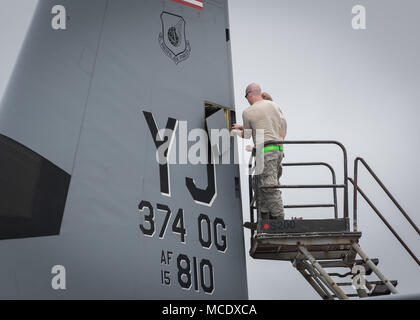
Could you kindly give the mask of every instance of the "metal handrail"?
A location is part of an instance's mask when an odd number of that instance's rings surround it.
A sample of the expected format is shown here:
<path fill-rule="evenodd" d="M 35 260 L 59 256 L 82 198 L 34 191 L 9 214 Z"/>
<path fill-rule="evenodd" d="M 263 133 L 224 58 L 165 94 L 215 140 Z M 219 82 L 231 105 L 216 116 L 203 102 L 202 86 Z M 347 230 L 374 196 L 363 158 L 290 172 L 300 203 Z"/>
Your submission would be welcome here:
<path fill-rule="evenodd" d="M 393 234 L 406 250 L 416 262 L 420 266 L 420 262 L 416 255 L 415 255 L 401 238 L 399 235 L 392 227 L 372 202 L 363 191 L 360 187 L 355 184 L 357 183 L 350 178 L 347 179 L 353 184 L 354 188 L 354 190 L 358 191 L 374 211 L 383 222 Z"/>
<path fill-rule="evenodd" d="M 358 177 L 358 163 L 361 162 L 372 176 L 377 182 L 388 196 L 393 202 L 403 215 L 416 231 L 420 236 L 420 231 L 416 224 L 415 224 L 404 210 L 389 191 L 378 177 L 366 162 L 363 158 L 357 157 L 354 162 L 354 184 L 355 186 L 353 194 L 353 210 L 354 222 L 353 220 L 354 227 L 354 231 L 357 231 L 357 199 Z"/>
<path fill-rule="evenodd" d="M 334 144 L 340 147 L 343 153 L 344 180 L 344 184 L 338 186 L 334 181 L 332 185 L 315 185 L 307 186 L 309 185 L 293 186 L 278 186 L 281 188 L 332 188 L 335 193 L 337 188 L 343 188 L 344 192 L 343 199 L 344 197 L 343 215 L 346 220 L 348 217 L 348 171 L 347 156 L 347 152 L 345 148 L 340 142 L 329 140 L 316 140 L 312 141 L 306 140 L 301 141 L 268 141 L 264 143 L 265 146 L 274 144 L 278 145 L 291 144 L 309 144 L 307 145 L 316 144 Z M 256 191 L 257 204 L 256 202 L 257 212 L 257 218 L 260 219 L 260 214 L 258 200 L 258 187 Z M 251 217 L 251 222 L 254 222 L 253 210 L 252 207 L 250 211 Z M 251 163 L 254 155 L 251 155 L 249 168 L 251 168 Z M 335 202 L 334 206 L 336 211 L 337 204 L 336 206 L 336 192 L 335 195 Z M 338 215 L 335 210 L 335 218 L 338 218 Z M 334 178 L 336 173 L 332 170 Z M 317 205 L 311 205 L 306 207 L 313 207 Z M 251 187 L 251 176 L 249 180 Z M 250 199 L 252 199 L 252 195 L 250 193 Z"/>
<path fill-rule="evenodd" d="M 266 186 L 262 186 L 259 188 L 264 189 L 273 189 L 277 188 L 282 189 L 314 189 L 337 188 L 345 188 L 345 186 L 344 184 L 338 185 L 340 184 L 328 184 L 320 185 L 322 184 L 317 184 L 315 185 L 286 185 Z"/>
<path fill-rule="evenodd" d="M 332 175 L 332 184 L 336 185 L 336 176 L 335 171 L 332 166 L 327 163 L 323 162 L 308 162 L 304 163 L 285 163 L 281 165 L 285 167 L 290 166 L 323 166 L 327 167 L 330 171 Z M 337 198 L 337 193 L 336 188 L 333 188 L 334 209 L 334 215 L 337 220 L 338 217 Z M 287 207 L 286 205 L 285 208 Z"/>
<path fill-rule="evenodd" d="M 347 153 L 346 149 L 343 144 L 337 141 L 331 140 L 298 140 L 296 141 L 268 141 L 263 144 L 266 145 L 271 145 L 275 144 L 279 145 L 292 144 L 300 145 L 303 144 L 308 145 L 317 144 L 321 144 L 325 145 L 332 144 L 339 146 L 343 153 L 344 180 L 344 185 L 323 185 L 325 186 L 319 185 L 313 186 L 311 187 L 324 188 L 344 188 L 343 202 L 344 202 L 343 210 L 343 214 L 344 218 L 348 218 L 348 168 Z M 292 186 L 301 188 L 302 186 Z M 306 188 L 311 188 L 309 187 L 303 187 Z M 280 186 L 283 187 L 285 186 Z"/>
<path fill-rule="evenodd" d="M 316 204 L 294 205 L 285 205 L 284 208 L 286 209 L 309 208 L 334 208 L 334 215 L 335 219 L 338 219 L 337 193 L 336 190 L 337 187 L 344 187 L 343 185 L 339 186 L 336 186 L 336 177 L 335 172 L 332 166 L 327 163 L 323 162 L 305 162 L 303 163 L 286 163 L 282 164 L 283 167 L 302 166 L 324 166 L 328 168 L 331 172 L 332 176 L 333 193 L 333 197 L 334 203 L 332 204 Z M 282 186 L 274 186 L 274 188 L 290 187 L 292 186 Z M 252 209 L 256 209 L 256 207 L 252 207 Z M 266 188 L 262 186 L 261 188 Z M 308 187 L 313 187 L 312 185 Z"/>

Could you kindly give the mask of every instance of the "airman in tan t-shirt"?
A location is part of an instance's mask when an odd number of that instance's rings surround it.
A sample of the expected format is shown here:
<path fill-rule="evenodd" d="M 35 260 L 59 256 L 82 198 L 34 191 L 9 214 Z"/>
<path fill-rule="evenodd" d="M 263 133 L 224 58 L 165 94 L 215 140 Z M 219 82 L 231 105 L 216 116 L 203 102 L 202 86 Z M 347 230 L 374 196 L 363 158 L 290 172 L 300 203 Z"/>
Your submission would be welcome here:
<path fill-rule="evenodd" d="M 287 123 L 280 109 L 274 102 L 267 100 L 262 100 L 256 102 L 243 111 L 243 130 L 252 130 L 252 137 L 255 145 L 270 141 L 283 141 L 287 132 Z M 256 141 L 256 129 L 264 130 L 264 142 Z"/>
<path fill-rule="evenodd" d="M 273 102 L 262 97 L 261 87 L 257 84 L 253 83 L 247 87 L 245 97 L 251 106 L 246 109 L 243 113 L 243 125 L 234 124 L 232 127 L 234 131 L 242 137 L 248 140 L 252 135 L 257 151 L 257 163 L 259 154 L 263 155 L 263 162 L 264 166 L 262 172 L 255 174 L 252 179 L 253 191 L 258 195 L 257 204 L 260 210 L 262 219 L 272 218 L 273 219 L 284 219 L 284 208 L 280 189 L 274 188 L 279 184 L 279 180 L 282 174 L 282 168 L 281 163 L 284 156 L 282 149 L 273 147 L 263 149 L 265 142 L 272 141 L 283 141 L 285 137 L 287 129 L 287 123 L 279 107 Z M 263 130 L 263 139 L 260 138 L 258 130 Z M 273 188 L 261 188 L 261 186 L 268 187 L 275 187 Z"/>

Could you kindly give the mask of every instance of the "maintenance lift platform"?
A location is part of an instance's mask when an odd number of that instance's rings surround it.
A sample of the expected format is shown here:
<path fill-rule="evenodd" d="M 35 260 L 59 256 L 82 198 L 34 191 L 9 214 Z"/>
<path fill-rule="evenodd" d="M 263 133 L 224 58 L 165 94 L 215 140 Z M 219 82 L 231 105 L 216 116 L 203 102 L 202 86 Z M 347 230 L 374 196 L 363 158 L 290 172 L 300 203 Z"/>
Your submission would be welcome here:
<path fill-rule="evenodd" d="M 252 176 L 255 172 L 255 148 L 250 160 L 249 166 L 250 204 L 250 222 L 245 222 L 244 227 L 251 229 L 251 239 L 250 256 L 255 259 L 290 261 L 293 265 L 324 300 L 341 299 L 347 299 L 353 297 L 361 298 L 399 293 L 396 289 L 397 281 L 387 279 L 378 267 L 379 259 L 369 259 L 358 243 L 363 233 L 357 230 L 357 208 L 358 192 L 364 198 L 373 210 L 399 241 L 420 267 L 418 259 L 358 185 L 357 179 L 358 173 L 358 164 L 362 163 L 375 180 L 381 187 L 420 236 L 418 228 L 365 161 L 361 158 L 356 158 L 354 162 L 354 179 L 348 178 L 347 167 L 347 153 L 345 148 L 341 143 L 334 141 L 272 141 L 265 145 L 306 144 L 313 144 L 336 145 L 342 150 L 344 161 L 344 180 L 342 184 L 337 184 L 335 171 L 332 166 L 325 162 L 295 163 L 283 163 L 283 167 L 320 166 L 328 168 L 332 176 L 332 184 L 324 185 L 292 185 L 260 186 L 260 190 L 264 188 L 295 189 L 314 189 L 327 188 L 332 189 L 333 199 L 333 204 L 317 204 L 285 205 L 284 209 L 305 208 L 333 208 L 335 217 L 331 219 L 313 220 L 302 219 L 284 220 L 262 218 L 258 196 L 258 190 L 252 190 Z M 348 181 L 353 185 L 353 228 L 351 231 L 348 210 Z M 343 203 L 343 214 L 339 218 L 337 202 L 337 188 L 342 188 L 344 192 Z M 378 281 L 367 280 L 364 276 L 369 276 L 373 273 L 377 275 Z M 343 273 L 326 271 L 337 268 L 347 270 Z M 334 278 L 342 278 L 338 283 Z M 343 282 L 345 278 L 349 279 Z"/>

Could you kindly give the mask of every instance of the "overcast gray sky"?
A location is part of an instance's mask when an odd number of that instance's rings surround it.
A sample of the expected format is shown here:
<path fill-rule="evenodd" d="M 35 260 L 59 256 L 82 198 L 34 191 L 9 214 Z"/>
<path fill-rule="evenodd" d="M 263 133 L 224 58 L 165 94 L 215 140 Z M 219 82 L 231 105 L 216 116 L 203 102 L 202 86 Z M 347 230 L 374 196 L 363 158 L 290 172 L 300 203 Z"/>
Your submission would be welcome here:
<path fill-rule="evenodd" d="M 288 140 L 313 139 L 331 139 L 341 141 L 347 148 L 351 161 L 357 156 L 364 157 L 416 222 L 420 222 L 416 201 L 420 174 L 418 163 L 420 139 L 420 129 L 417 122 L 420 114 L 420 83 L 419 38 L 420 22 L 418 18 L 420 3 L 415 0 L 385 0 L 381 1 L 349 0 L 286 0 L 234 1 L 230 2 L 230 13 L 236 105 L 240 111 L 245 107 L 244 89 L 249 82 L 256 81 L 278 102 L 288 121 Z M 379 258 L 382 271 L 390 278 L 399 280 L 399 291 L 406 293 L 420 291 L 420 275 L 418 267 L 363 201 L 359 200 L 359 228 L 363 233 L 361 244 L 369 256 Z M 286 262 L 255 261 L 248 259 L 249 290 L 251 298 L 312 298 L 316 296 L 296 271 Z M 418 235 L 408 227 L 393 205 L 362 169 L 361 185 L 416 253 L 420 254 L 420 241 Z M 337 172 L 342 172 L 341 155 L 334 147 L 315 148 L 287 146 L 285 162 L 322 160 L 334 164 Z M 325 169 L 286 169 L 282 183 L 330 183 Z M 313 192 L 291 191 L 283 194 L 285 204 L 296 204 L 331 201 L 330 195 L 327 191 Z M 363 4 L 367 11 L 367 29 L 355 31 L 351 28 L 352 6 Z M 330 210 L 297 212 L 288 210 L 285 217 L 298 216 L 308 217 L 331 214 Z M 354 171 L 350 161 L 349 173 Z"/>
<path fill-rule="evenodd" d="M 247 102 L 243 98 L 246 85 L 257 81 L 278 102 L 288 121 L 288 140 L 313 139 L 339 140 L 346 146 L 351 160 L 358 156 L 364 157 L 418 225 L 420 220 L 416 201 L 420 171 L 418 164 L 420 140 L 420 128 L 417 124 L 420 114 L 420 99 L 419 22 L 420 3 L 416 0 L 258 0 L 230 0 L 230 18 L 236 105 L 239 117 Z M 364 233 L 360 244 L 371 258 L 379 257 L 382 271 L 390 278 L 399 280 L 398 290 L 402 293 L 420 292 L 420 270 L 393 236 L 365 204 L 360 199 L 359 216 L 359 229 Z M 309 299 L 318 297 L 289 262 L 255 261 L 249 258 L 247 262 L 250 299 Z M 37 0 L 0 0 L 0 98 L 4 91 L 35 7 Z M 420 241 L 418 235 L 408 227 L 392 204 L 363 170 L 360 184 L 416 253 L 420 256 Z M 337 172 L 342 172 L 341 153 L 332 147 L 297 147 L 287 146 L 285 162 L 304 161 L 327 161 L 334 165 Z M 321 169 L 295 169 L 287 168 L 281 183 L 330 183 L 327 173 Z M 283 194 L 285 204 L 296 204 L 331 201 L 330 193 L 291 191 Z M 352 6 L 363 4 L 367 11 L 367 29 L 356 31 L 351 28 Z M 286 211 L 286 217 L 332 217 L 332 211 Z M 249 233 L 245 231 L 245 244 L 249 250 Z M 244 203 L 248 203 L 247 192 L 243 192 Z M 248 212 L 245 205 L 244 216 L 248 221 Z M 349 173 L 354 171 L 350 160 Z"/>

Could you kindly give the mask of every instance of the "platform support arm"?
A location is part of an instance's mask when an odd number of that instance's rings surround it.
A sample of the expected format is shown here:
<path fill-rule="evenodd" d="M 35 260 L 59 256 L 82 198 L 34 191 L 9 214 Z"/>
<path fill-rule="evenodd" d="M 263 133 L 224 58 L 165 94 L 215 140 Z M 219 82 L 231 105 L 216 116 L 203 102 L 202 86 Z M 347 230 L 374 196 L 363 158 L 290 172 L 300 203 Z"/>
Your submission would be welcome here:
<path fill-rule="evenodd" d="M 335 282 L 322 267 L 309 252 L 304 246 L 299 246 L 299 248 L 300 252 L 304 255 L 306 259 L 310 261 L 312 265 L 328 283 L 331 288 L 337 296 L 341 299 L 348 299 L 348 297 L 345 293 Z"/>
<path fill-rule="evenodd" d="M 320 294 L 323 299 L 326 300 L 334 300 L 333 294 L 332 296 L 329 291 L 334 292 L 333 288 L 330 285 L 317 271 L 312 265 L 304 260 L 300 260 L 300 265 L 306 270 L 313 281 L 324 293 L 324 295 Z M 312 285 L 311 281 L 310 284 Z"/>
<path fill-rule="evenodd" d="M 351 245 L 354 249 L 360 256 L 365 262 L 379 278 L 379 279 L 383 281 L 383 282 L 393 294 L 398 294 L 398 292 L 395 287 L 382 273 L 372 261 L 368 257 L 363 251 L 359 245 L 356 242 Z"/>
<path fill-rule="evenodd" d="M 298 270 L 307 281 L 315 290 L 322 298 L 324 300 L 334 300 L 332 296 L 328 293 L 326 289 L 321 287 L 314 279 L 312 279 L 311 275 L 304 271 L 305 270 L 299 270 L 298 268 Z"/>

